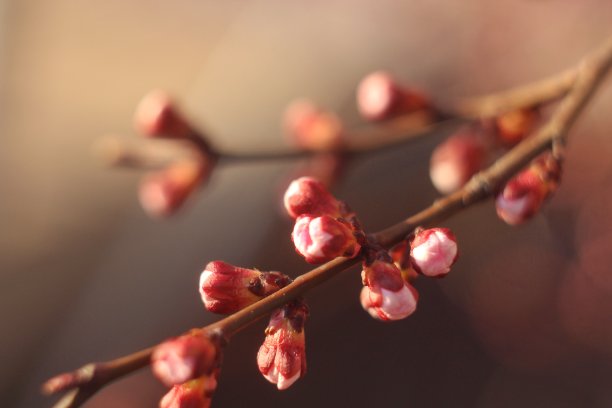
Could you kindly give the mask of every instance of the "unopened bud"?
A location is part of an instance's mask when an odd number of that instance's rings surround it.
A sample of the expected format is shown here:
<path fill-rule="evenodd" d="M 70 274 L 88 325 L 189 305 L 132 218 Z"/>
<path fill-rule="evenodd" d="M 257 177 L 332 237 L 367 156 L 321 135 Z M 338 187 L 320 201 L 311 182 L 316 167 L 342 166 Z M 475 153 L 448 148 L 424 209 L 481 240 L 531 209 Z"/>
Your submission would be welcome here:
<path fill-rule="evenodd" d="M 307 100 L 298 100 L 290 104 L 287 108 L 284 114 L 284 128 L 285 132 L 294 142 L 299 147 L 307 150 L 318 151 L 324 151 L 337 150 L 342 146 L 344 137 L 344 128 L 339 118 L 334 114 L 324 110 Z"/>
<path fill-rule="evenodd" d="M 177 110 L 174 103 L 168 94 L 159 90 L 153 90 L 142 99 L 137 108 L 134 117 L 134 123 L 137 130 L 145 136 L 154 137 L 161 137 L 179 139 L 189 138 L 190 133 L 192 132 L 191 128 L 187 122 Z"/>
<path fill-rule="evenodd" d="M 195 332 L 172 339 L 166 341 L 156 347 L 152 355 L 151 363 L 153 372 L 159 380 L 168 386 L 182 383 L 199 377 L 206 374 L 210 374 L 215 367 L 215 363 L 217 355 L 217 346 L 205 335 L 199 332 Z"/>
<path fill-rule="evenodd" d="M 208 264 L 200 276 L 199 289 L 202 300 L 206 309 L 214 313 L 227 314 L 233 313 L 250 305 L 275 292 L 289 283 L 291 279 L 280 272 L 263 272 L 256 270 L 237 267 L 221 261 L 213 261 Z"/>
<path fill-rule="evenodd" d="M 308 312 L 307 307 L 300 301 L 293 302 L 274 312 L 266 329 L 266 337 L 257 355 L 257 362 L 260 371 L 267 380 L 277 385 L 278 390 L 283 390 L 289 387 L 306 372 L 305 340 L 304 325 Z"/>
<path fill-rule="evenodd" d="M 424 230 L 417 231 L 411 243 L 411 259 L 412 265 L 417 272 L 429 277 L 440 277 L 444 276 L 449 272 L 451 267 L 456 261 L 458 257 L 458 249 L 455 236 L 448 228 L 433 228 Z"/>
<path fill-rule="evenodd" d="M 533 108 L 526 108 L 508 112 L 507 112 L 498 116 L 495 120 L 495 125 L 499 141 L 505 146 L 510 147 L 515 145 L 528 136 L 535 126 L 540 116 L 538 111 Z"/>
<path fill-rule="evenodd" d="M 187 382 L 182 384 L 174 385 L 168 393 L 162 397 L 159 406 L 161 408 L 210 408 L 212 396 L 217 386 L 216 374 L 208 376 L 204 376 Z"/>
<path fill-rule="evenodd" d="M 364 309 L 373 317 L 384 321 L 393 320 L 400 320 L 412 314 L 416 309 L 418 298 L 418 293 L 414 287 L 408 283 L 402 278 L 400 270 L 393 263 L 383 260 L 376 260 L 368 266 L 364 266 L 362 273 L 363 284 L 365 285 L 360 294 L 360 301 Z"/>
<path fill-rule="evenodd" d="M 289 186 L 284 196 L 284 204 L 288 213 L 292 218 L 296 218 L 300 215 L 305 214 L 309 214 L 314 216 L 327 215 L 334 217 L 338 217 L 342 216 L 342 210 L 343 206 L 327 189 L 320 181 L 310 177 L 302 177 L 293 181 Z"/>
<path fill-rule="evenodd" d="M 305 259 L 309 263 L 317 264 L 329 261 L 339 256 L 352 257 L 357 255 L 361 247 L 354 234 L 352 226 L 346 222 L 326 215 L 315 217 L 308 215 L 300 215 L 296 220 L 292 236 L 293 241 L 296 249 Z"/>
<path fill-rule="evenodd" d="M 429 100 L 420 92 L 416 90 L 403 87 L 389 74 L 383 71 L 377 71 L 366 76 L 359 85 L 357 93 L 357 101 L 360 113 L 364 118 L 374 121 L 390 119 L 402 115 L 429 108 L 430 106 Z"/>
<path fill-rule="evenodd" d="M 430 162 L 430 177 L 435 188 L 441 193 L 446 194 L 454 192 L 460 188 L 475 174 L 482 168 L 486 160 L 487 150 L 486 145 L 480 134 L 471 129 L 467 129 L 451 136 L 435 148 L 432 154 Z"/>
<path fill-rule="evenodd" d="M 153 217 L 166 217 L 176 212 L 193 192 L 209 178 L 213 164 L 204 160 L 192 159 L 176 162 L 161 170 L 149 174 L 142 180 L 139 190 L 139 199 L 142 206 L 147 213 Z"/>
<path fill-rule="evenodd" d="M 560 177 L 561 169 L 558 162 L 550 154 L 546 154 L 533 161 L 531 165 L 509 181 L 501 192 L 496 196 L 496 208 L 498 216 L 507 223 L 511 225 L 517 225 L 529 219 L 538 212 L 544 202 L 558 187 Z"/>

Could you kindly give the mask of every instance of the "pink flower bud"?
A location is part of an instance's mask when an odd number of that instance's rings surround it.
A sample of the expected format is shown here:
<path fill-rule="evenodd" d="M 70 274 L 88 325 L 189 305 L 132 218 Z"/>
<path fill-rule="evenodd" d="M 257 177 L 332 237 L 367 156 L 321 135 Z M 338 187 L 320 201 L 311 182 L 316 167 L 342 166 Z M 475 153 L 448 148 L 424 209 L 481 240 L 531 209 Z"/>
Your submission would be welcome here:
<path fill-rule="evenodd" d="M 257 355 L 257 362 L 260 371 L 267 380 L 277 385 L 278 390 L 283 390 L 289 387 L 299 378 L 305 374 L 306 366 L 304 324 L 308 311 L 305 305 L 300 302 L 294 302 L 273 313 L 266 331 L 266 337 Z"/>
<path fill-rule="evenodd" d="M 217 355 L 217 347 L 207 336 L 199 332 L 195 332 L 172 339 L 166 341 L 155 348 L 152 357 L 152 370 L 159 380 L 168 386 L 182 383 L 212 372 L 215 367 L 215 363 Z"/>
<path fill-rule="evenodd" d="M 371 265 L 365 266 L 362 272 L 362 277 L 364 285 L 360 295 L 360 300 L 363 308 L 373 317 L 384 321 L 393 320 L 400 320 L 412 314 L 416 309 L 418 298 L 418 293 L 415 288 L 403 280 L 400 270 L 392 263 L 381 260 L 375 260 Z"/>
<path fill-rule="evenodd" d="M 373 121 L 390 119 L 404 114 L 408 114 L 416 111 L 429 108 L 430 105 L 428 99 L 421 93 L 415 90 L 404 88 L 389 74 L 383 71 L 379 71 L 366 76 L 359 85 L 357 93 L 357 101 L 360 113 L 365 118 Z"/>
<path fill-rule="evenodd" d="M 217 386 L 216 374 L 209 376 L 204 376 L 187 382 L 182 384 L 174 385 L 168 393 L 162 397 L 159 406 L 161 408 L 210 408 L 212 396 Z"/>
<path fill-rule="evenodd" d="M 292 218 L 296 218 L 300 215 L 305 214 L 309 214 L 314 216 L 327 215 L 338 218 L 342 216 L 342 206 L 340 202 L 330 194 L 324 185 L 319 181 L 310 177 L 303 177 L 293 181 L 289 186 L 284 196 L 284 204 L 288 213 Z"/>
<path fill-rule="evenodd" d="M 558 187 L 561 171 L 559 164 L 550 154 L 545 154 L 532 162 L 531 166 L 520 173 L 509 181 L 501 192 L 496 196 L 496 208 L 498 216 L 507 223 L 511 225 L 517 225 L 527 220 L 537 213 L 544 202 Z"/>
<path fill-rule="evenodd" d="M 162 170 L 148 174 L 141 182 L 139 190 L 139 198 L 141 205 L 148 214 L 153 217 L 165 217 L 171 215 L 179 209 L 190 195 L 194 191 L 207 180 L 212 170 L 212 163 L 204 160 L 196 160 L 184 160 L 170 165 Z"/>
<path fill-rule="evenodd" d="M 454 192 L 460 188 L 476 173 L 482 168 L 486 160 L 487 152 L 487 147 L 481 135 L 470 129 L 463 129 L 465 130 L 451 136 L 435 148 L 432 154 L 430 162 L 430 177 L 435 188 L 441 193 L 446 194 Z"/>
<path fill-rule="evenodd" d="M 299 100 L 291 103 L 287 108 L 284 114 L 284 125 L 285 133 L 301 148 L 314 151 L 322 151 L 337 150 L 342 146 L 344 137 L 344 131 L 343 126 L 340 120 L 335 114 L 323 110 L 308 100 Z"/>
<path fill-rule="evenodd" d="M 233 313 L 256 302 L 287 285 L 291 281 L 287 276 L 278 272 L 263 272 L 234 266 L 221 261 L 215 261 L 208 264 L 200 277 L 199 289 L 201 297 L 206 309 L 214 313 L 226 314 Z"/>
<path fill-rule="evenodd" d="M 154 90 L 147 94 L 141 101 L 138 106 L 134 116 L 134 123 L 137 130 L 146 136 L 155 137 L 162 137 L 180 139 L 184 139 L 188 138 L 192 131 L 188 123 L 176 109 L 172 100 L 165 92 L 158 90 Z"/>
<path fill-rule="evenodd" d="M 445 228 L 434 228 L 430 229 L 417 231 L 411 243 L 411 259 L 412 265 L 416 271 L 426 276 L 433 277 L 440 277 L 444 276 L 450 271 L 450 267 L 454 264 L 458 256 L 458 250 L 455 237 L 449 229 Z"/>
<path fill-rule="evenodd" d="M 304 256 L 306 261 L 314 264 L 326 262 L 340 256 L 353 257 L 357 255 L 361 247 L 354 234 L 351 226 L 347 223 L 326 215 L 315 217 L 308 215 L 300 215 L 296 220 L 292 236 L 293 241 L 297 252 Z"/>
<path fill-rule="evenodd" d="M 538 110 L 534 108 L 526 108 L 504 113 L 495 118 L 495 125 L 498 138 L 502 145 L 509 147 L 514 146 L 528 136 L 535 126 L 540 116 Z"/>

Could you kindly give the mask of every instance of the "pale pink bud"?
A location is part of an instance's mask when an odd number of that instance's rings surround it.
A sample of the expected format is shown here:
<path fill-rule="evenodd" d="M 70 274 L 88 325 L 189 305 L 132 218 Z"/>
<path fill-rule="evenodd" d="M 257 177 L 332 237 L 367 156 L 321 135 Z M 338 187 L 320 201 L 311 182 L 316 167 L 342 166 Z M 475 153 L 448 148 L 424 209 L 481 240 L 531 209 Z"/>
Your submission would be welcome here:
<path fill-rule="evenodd" d="M 206 309 L 214 313 L 226 314 L 233 313 L 256 302 L 287 285 L 291 281 L 287 276 L 278 272 L 263 272 L 234 266 L 221 261 L 209 262 L 200 276 L 199 289 L 202 300 Z"/>
<path fill-rule="evenodd" d="M 342 205 L 327 189 L 320 181 L 310 177 L 303 177 L 293 181 L 286 190 L 284 197 L 284 204 L 288 213 L 292 218 L 296 218 L 300 215 L 305 214 L 309 214 L 314 216 L 327 215 L 334 217 L 338 217 L 342 216 Z"/>
<path fill-rule="evenodd" d="M 451 136 L 435 148 L 432 154 L 430 162 L 430 178 L 435 188 L 441 193 L 446 194 L 454 192 L 460 188 L 475 174 L 484 166 L 487 154 L 487 146 L 481 135 L 471 129 L 467 129 Z"/>
<path fill-rule="evenodd" d="M 156 377 L 167 386 L 183 383 L 209 373 L 215 368 L 215 364 L 217 353 L 217 347 L 206 335 L 197 332 L 188 334 L 172 339 L 166 341 L 155 348 L 151 358 L 152 370 Z"/>
<path fill-rule="evenodd" d="M 283 390 L 289 387 L 306 372 L 304 323 L 308 312 L 304 303 L 298 302 L 286 306 L 273 313 L 266 331 L 266 337 L 257 355 L 257 362 L 260 371 L 267 380 L 277 385 L 278 390 Z"/>
<path fill-rule="evenodd" d="M 360 295 L 360 300 L 363 308 L 373 317 L 384 321 L 393 320 L 400 320 L 412 314 L 416 309 L 418 298 L 418 293 L 414 287 L 408 283 L 402 278 L 400 270 L 392 263 L 380 260 L 376 260 L 370 265 L 363 268 L 362 275 L 364 286 Z"/>
<path fill-rule="evenodd" d="M 360 113 L 365 118 L 373 121 L 390 119 L 404 114 L 408 114 L 416 111 L 429 108 L 430 104 L 427 98 L 420 92 L 415 90 L 402 87 L 391 75 L 383 71 L 377 71 L 365 77 L 359 85 L 357 93 L 357 101 Z"/>
<path fill-rule="evenodd" d="M 454 264 L 458 256 L 458 250 L 455 236 L 448 228 L 434 228 L 418 231 L 411 243 L 411 259 L 412 265 L 416 271 L 426 276 L 433 277 L 440 277 L 444 276 L 450 271 L 450 267 Z"/>
<path fill-rule="evenodd" d="M 139 198 L 141 205 L 148 214 L 153 217 L 165 217 L 170 215 L 178 210 L 192 193 L 196 190 L 209 178 L 213 165 L 210 161 L 194 159 L 195 160 L 185 160 L 172 164 L 161 170 L 149 174 L 142 180 L 139 190 Z"/>
<path fill-rule="evenodd" d="M 160 90 L 154 90 L 149 93 L 142 99 L 137 108 L 134 117 L 134 123 L 137 130 L 146 136 L 155 137 L 161 137 L 181 139 L 189 138 L 192 130 L 188 123 L 177 110 L 174 103 L 168 94 Z"/>
<path fill-rule="evenodd" d="M 344 137 L 344 129 L 340 120 L 335 114 L 323 110 L 308 100 L 299 100 L 291 103 L 284 112 L 284 128 L 285 132 L 294 142 L 298 146 L 306 150 L 321 151 L 337 150 L 342 146 Z"/>
<path fill-rule="evenodd" d="M 300 254 L 304 256 L 306 261 L 313 264 L 326 262 L 340 256 L 353 257 L 357 255 L 361 247 L 354 234 L 351 226 L 347 223 L 326 215 L 315 217 L 308 215 L 300 215 L 296 220 L 292 236 L 293 241 L 296 249 Z"/>
<path fill-rule="evenodd" d="M 216 373 L 209 376 L 205 376 L 186 382 L 182 384 L 174 385 L 168 393 L 164 395 L 160 401 L 159 408 L 210 408 L 212 396 L 217 386 Z"/>
<path fill-rule="evenodd" d="M 524 108 L 504 113 L 495 118 L 495 125 L 499 141 L 505 146 L 510 147 L 515 145 L 527 137 L 534 128 L 540 117 L 539 111 L 534 108 Z"/>

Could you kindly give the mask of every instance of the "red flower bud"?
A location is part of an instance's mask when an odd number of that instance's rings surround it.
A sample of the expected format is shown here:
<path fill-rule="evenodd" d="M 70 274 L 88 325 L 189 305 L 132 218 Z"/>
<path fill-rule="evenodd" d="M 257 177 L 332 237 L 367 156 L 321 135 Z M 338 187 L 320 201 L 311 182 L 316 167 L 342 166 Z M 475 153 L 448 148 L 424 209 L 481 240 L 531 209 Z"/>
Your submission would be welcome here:
<path fill-rule="evenodd" d="M 495 125 L 499 141 L 505 146 L 510 147 L 515 145 L 528 136 L 535 126 L 540 116 L 538 111 L 533 108 L 524 108 L 499 115 L 495 120 Z"/>
<path fill-rule="evenodd" d="M 487 147 L 481 135 L 470 129 L 465 129 L 451 136 L 435 148 L 432 154 L 430 162 L 430 177 L 435 188 L 441 193 L 446 194 L 454 192 L 460 188 L 476 173 L 482 168 L 485 162 L 487 153 Z"/>
<path fill-rule="evenodd" d="M 303 177 L 293 181 L 289 186 L 284 196 L 284 204 L 288 213 L 292 218 L 296 218 L 300 215 L 305 214 L 309 214 L 314 216 L 327 215 L 338 218 L 342 216 L 342 205 L 326 188 L 320 181 L 310 177 Z"/>
<path fill-rule="evenodd" d="M 187 139 L 193 131 L 187 122 L 177 110 L 172 100 L 165 92 L 158 90 L 154 90 L 147 94 L 141 101 L 138 106 L 134 116 L 134 121 L 136 129 L 145 136 L 181 139 Z"/>
<path fill-rule="evenodd" d="M 365 118 L 373 121 L 390 119 L 404 114 L 408 114 L 416 111 L 429 108 L 430 106 L 429 100 L 420 92 L 412 89 L 404 88 L 389 74 L 383 71 L 379 71 L 370 74 L 363 79 L 359 85 L 357 93 L 357 102 L 361 115 Z"/>
<path fill-rule="evenodd" d="M 326 262 L 340 256 L 353 257 L 357 255 L 361 247 L 354 234 L 351 226 L 347 223 L 326 215 L 315 217 L 308 215 L 300 215 L 296 220 L 292 236 L 293 241 L 296 249 L 300 254 L 304 256 L 306 261 L 313 264 Z"/>
<path fill-rule="evenodd" d="M 211 404 L 211 398 L 217 386 L 216 373 L 209 376 L 204 376 L 182 384 L 175 385 L 161 400 L 159 406 L 161 408 L 209 408 Z"/>
<path fill-rule="evenodd" d="M 215 261 L 208 264 L 200 277 L 199 289 L 201 297 L 206 309 L 214 313 L 226 314 L 233 313 L 246 307 L 275 292 L 291 281 L 287 276 L 278 272 L 263 272 L 234 266 L 221 261 Z"/>
<path fill-rule="evenodd" d="M 153 217 L 165 217 L 174 213 L 198 187 L 204 183 L 208 178 L 212 169 L 212 163 L 205 160 L 193 159 L 195 160 L 184 160 L 170 165 L 162 170 L 148 174 L 141 182 L 139 192 L 139 198 L 141 205 L 148 214 Z"/>
<path fill-rule="evenodd" d="M 382 260 L 375 260 L 370 266 L 364 266 L 362 273 L 363 284 L 365 285 L 360 294 L 360 300 L 363 308 L 373 317 L 384 321 L 393 320 L 400 320 L 412 314 L 416 309 L 418 298 L 418 293 L 415 288 L 403 280 L 400 270 L 393 263 Z"/>
<path fill-rule="evenodd" d="M 306 366 L 304 324 L 308 311 L 305 305 L 301 302 L 294 302 L 273 313 L 266 331 L 266 337 L 257 355 L 257 362 L 260 371 L 267 380 L 277 385 L 278 390 L 283 390 L 289 387 L 299 378 L 305 374 Z"/>
<path fill-rule="evenodd" d="M 291 103 L 287 108 L 284 114 L 284 125 L 285 133 L 301 148 L 314 151 L 322 151 L 337 150 L 342 146 L 344 137 L 344 131 L 343 126 L 340 120 L 335 114 L 323 110 L 319 107 L 307 100 L 299 100 Z"/>
<path fill-rule="evenodd" d="M 455 263 L 458 257 L 458 250 L 455 236 L 448 228 L 433 228 L 419 231 L 418 230 L 411 243 L 411 259 L 412 265 L 416 271 L 426 276 L 433 277 L 440 277 L 444 276 L 450 271 L 450 267 Z"/>
<path fill-rule="evenodd" d="M 537 213 L 546 199 L 557 189 L 560 177 L 561 169 L 558 162 L 550 154 L 546 154 L 533 161 L 530 167 L 520 173 L 509 181 L 501 192 L 496 196 L 496 208 L 498 216 L 507 223 L 511 225 L 517 225 L 527 220 Z"/>
<path fill-rule="evenodd" d="M 155 348 L 152 357 L 152 370 L 159 380 L 168 386 L 183 383 L 206 374 L 210 374 L 215 367 L 217 355 L 217 347 L 207 336 L 199 332 L 188 334 L 172 339 L 166 341 Z"/>

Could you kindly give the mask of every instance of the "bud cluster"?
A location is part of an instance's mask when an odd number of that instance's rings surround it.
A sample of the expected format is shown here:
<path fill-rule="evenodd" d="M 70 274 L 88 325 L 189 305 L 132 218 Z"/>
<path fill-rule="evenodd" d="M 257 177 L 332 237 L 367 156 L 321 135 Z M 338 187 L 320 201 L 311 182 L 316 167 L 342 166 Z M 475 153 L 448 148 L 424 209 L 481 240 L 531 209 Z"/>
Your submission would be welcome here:
<path fill-rule="evenodd" d="M 399 244 L 388 253 L 381 249 L 372 251 L 363 262 L 362 279 L 364 285 L 360 297 L 361 305 L 372 317 L 385 321 L 402 319 L 413 313 L 416 309 L 419 296 L 417 290 L 410 284 L 416 277 L 417 273 L 430 277 L 443 277 L 450 271 L 450 267 L 455 263 L 458 253 L 456 239 L 450 230 L 443 228 L 434 228 L 425 230 L 419 227 L 409 239 Z"/>
<path fill-rule="evenodd" d="M 146 137 L 171 139 L 187 143 L 192 149 L 193 155 L 189 158 L 183 159 L 164 168 L 146 175 L 141 182 L 139 190 L 139 199 L 142 206 L 149 215 L 156 217 L 165 217 L 172 214 L 181 207 L 190 195 L 209 178 L 215 163 L 215 159 L 211 152 L 207 142 L 189 123 L 177 110 L 173 102 L 168 95 L 160 91 L 152 91 L 142 99 L 135 113 L 134 118 L 135 127 L 138 132 Z"/>
<path fill-rule="evenodd" d="M 166 395 L 160 400 L 160 408 L 180 408 L 193 407 L 202 408 L 209 407 L 212 395 L 216 389 L 221 353 L 218 344 L 201 331 L 194 330 L 189 333 L 173 339 L 168 340 L 156 347 L 152 355 L 151 362 L 152 371 L 159 380 L 167 386 L 172 387 Z"/>
<path fill-rule="evenodd" d="M 288 213 L 295 221 L 292 237 L 297 252 L 303 256 L 307 262 L 316 264 L 326 262 L 340 256 L 353 257 L 357 255 L 361 248 L 360 240 L 363 234 L 354 214 L 350 212 L 346 205 L 331 195 L 322 183 L 312 178 L 302 177 L 292 182 L 284 195 L 284 204 Z"/>
<path fill-rule="evenodd" d="M 514 146 L 526 138 L 532 133 L 540 118 L 540 114 L 538 108 L 524 108 L 518 110 L 506 112 L 490 120 L 485 120 L 463 127 L 449 137 L 435 148 L 430 159 L 430 177 L 434 186 L 440 193 L 449 194 L 459 189 L 469 181 L 471 177 L 484 168 L 498 153 Z"/>

